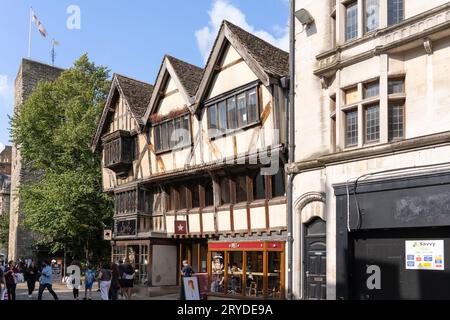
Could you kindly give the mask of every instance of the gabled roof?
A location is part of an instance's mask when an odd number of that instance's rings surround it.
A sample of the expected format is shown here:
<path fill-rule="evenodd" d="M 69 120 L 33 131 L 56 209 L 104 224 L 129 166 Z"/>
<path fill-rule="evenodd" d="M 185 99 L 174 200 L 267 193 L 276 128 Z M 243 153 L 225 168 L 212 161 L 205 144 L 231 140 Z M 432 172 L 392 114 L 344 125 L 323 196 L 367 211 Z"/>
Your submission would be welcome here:
<path fill-rule="evenodd" d="M 152 96 L 146 112 L 142 120 L 145 124 L 148 121 L 149 117 L 156 107 L 158 103 L 164 86 L 169 75 L 174 80 L 176 85 L 186 102 L 188 108 L 192 111 L 190 106 L 195 100 L 195 95 L 203 74 L 203 69 L 173 57 L 169 55 L 165 55 L 161 64 L 155 84 L 154 94 Z"/>
<path fill-rule="evenodd" d="M 144 125 L 142 119 L 153 92 L 153 86 L 144 82 L 140 81 L 118 74 L 114 74 L 109 94 L 94 138 L 91 147 L 94 152 L 97 149 L 101 136 L 104 131 L 108 119 L 112 113 L 115 101 L 116 101 L 116 92 L 125 99 L 127 105 L 132 115 L 135 119 L 140 128 Z"/>
<path fill-rule="evenodd" d="M 261 39 L 237 26 L 224 19 L 206 65 L 204 72 L 196 97 L 196 109 L 204 96 L 216 69 L 216 65 L 221 57 L 227 40 L 244 60 L 249 67 L 262 82 L 266 86 L 271 83 L 276 82 L 281 78 L 289 75 L 289 53 L 282 50 Z"/>

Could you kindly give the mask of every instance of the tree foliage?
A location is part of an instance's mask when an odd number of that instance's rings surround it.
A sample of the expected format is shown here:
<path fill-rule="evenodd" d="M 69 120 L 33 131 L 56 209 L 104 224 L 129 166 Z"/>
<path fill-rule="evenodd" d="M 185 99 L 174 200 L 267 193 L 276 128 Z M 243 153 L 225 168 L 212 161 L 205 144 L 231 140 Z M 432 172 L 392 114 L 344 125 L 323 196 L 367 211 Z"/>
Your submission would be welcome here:
<path fill-rule="evenodd" d="M 54 252 L 65 246 L 78 258 L 83 258 L 82 252 L 86 249 L 95 254 L 99 253 L 108 245 L 101 241 L 103 227 L 112 224 L 112 200 L 102 192 L 100 154 L 91 152 L 90 145 L 107 96 L 109 85 L 109 71 L 105 67 L 97 66 L 88 59 L 87 55 L 83 55 L 71 68 L 62 73 L 56 81 L 39 83 L 36 88 L 12 120 L 12 134 L 14 143 L 19 145 L 23 160 L 29 169 L 40 178 L 24 184 L 20 188 L 19 193 L 22 200 L 26 225 L 43 236 L 43 242 L 51 247 Z"/>

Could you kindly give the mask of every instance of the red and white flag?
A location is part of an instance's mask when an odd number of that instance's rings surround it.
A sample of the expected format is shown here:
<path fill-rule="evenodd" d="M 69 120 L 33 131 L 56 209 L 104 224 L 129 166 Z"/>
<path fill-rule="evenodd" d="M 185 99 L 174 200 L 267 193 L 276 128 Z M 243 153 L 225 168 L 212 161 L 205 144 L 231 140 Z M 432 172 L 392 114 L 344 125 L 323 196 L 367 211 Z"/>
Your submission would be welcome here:
<path fill-rule="evenodd" d="M 32 14 L 32 21 L 35 22 L 36 25 L 40 33 L 43 37 L 45 37 L 47 36 L 47 32 L 42 24 L 33 11 Z"/>

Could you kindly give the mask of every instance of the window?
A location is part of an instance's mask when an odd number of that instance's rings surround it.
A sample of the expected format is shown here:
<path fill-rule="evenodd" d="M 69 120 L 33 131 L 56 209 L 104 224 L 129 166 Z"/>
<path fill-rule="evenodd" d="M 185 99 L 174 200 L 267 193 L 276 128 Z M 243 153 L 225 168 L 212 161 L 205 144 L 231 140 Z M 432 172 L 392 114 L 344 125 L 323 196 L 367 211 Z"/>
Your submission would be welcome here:
<path fill-rule="evenodd" d="M 271 176 L 272 196 L 272 198 L 280 197 L 285 196 L 285 178 L 284 171 L 281 167 L 276 174 Z"/>
<path fill-rule="evenodd" d="M 252 88 L 252 89 L 232 95 L 223 100 L 216 103 L 208 107 L 208 124 L 211 136 L 214 136 L 218 134 L 223 134 L 229 131 L 233 131 L 237 129 L 245 128 L 246 126 L 254 124 L 259 121 L 259 109 L 257 95 L 257 88 Z M 219 128 L 219 132 L 215 131 Z"/>
<path fill-rule="evenodd" d="M 392 94 L 403 93 L 405 92 L 404 83 L 404 79 L 390 79 L 388 83 L 388 94 Z"/>
<path fill-rule="evenodd" d="M 246 202 L 247 200 L 247 180 L 246 175 L 242 175 L 244 176 L 240 176 L 235 179 L 236 187 L 236 201 L 237 203 Z"/>
<path fill-rule="evenodd" d="M 198 184 L 194 184 L 190 186 L 191 200 L 191 208 L 199 208 L 200 206 L 200 191 L 199 186 Z"/>
<path fill-rule="evenodd" d="M 350 88 L 345 90 L 345 104 L 348 105 L 355 103 L 358 101 L 358 90 L 357 86 Z"/>
<path fill-rule="evenodd" d="M 365 30 L 366 32 L 370 32 L 375 30 L 378 29 L 379 25 L 379 0 L 366 0 L 365 3 Z"/>
<path fill-rule="evenodd" d="M 179 148 L 188 146 L 191 142 L 190 134 L 189 115 L 185 115 L 174 119 L 166 121 L 160 124 L 155 125 L 154 130 L 154 135 L 155 139 L 154 143 L 156 152 L 163 152 L 168 151 L 174 148 Z"/>
<path fill-rule="evenodd" d="M 204 185 L 205 193 L 205 207 L 214 206 L 214 202 L 213 187 L 213 183 L 210 181 Z"/>
<path fill-rule="evenodd" d="M 404 138 L 404 103 L 393 103 L 389 105 L 388 116 L 389 117 L 388 122 L 389 131 L 388 135 L 390 141 L 400 139 Z"/>
<path fill-rule="evenodd" d="M 266 189 L 265 182 L 265 176 L 261 175 L 261 171 L 259 169 L 258 172 L 254 175 L 253 180 L 253 200 L 259 200 L 264 199 L 266 198 L 265 189 Z"/>
<path fill-rule="evenodd" d="M 259 297 L 263 296 L 264 292 L 263 293 L 264 280 L 263 271 L 264 267 L 263 258 L 264 252 L 247 252 L 246 271 L 246 279 L 247 291 L 250 295 L 248 296 Z"/>
<path fill-rule="evenodd" d="M 227 178 L 222 178 L 220 182 L 221 203 L 221 205 L 228 204 L 229 204 L 231 200 L 230 197 L 230 186 L 229 179 Z"/>
<path fill-rule="evenodd" d="M 347 112 L 346 115 L 346 145 L 349 146 L 354 146 L 358 144 L 358 112 L 356 109 L 355 111 Z"/>
<path fill-rule="evenodd" d="M 365 99 L 379 96 L 379 82 L 377 81 L 378 82 L 373 82 L 365 84 L 364 87 L 364 97 Z"/>
<path fill-rule="evenodd" d="M 358 7 L 357 2 L 355 2 L 348 5 L 347 4 L 346 11 L 346 40 L 348 41 L 357 38 L 358 34 Z"/>
<path fill-rule="evenodd" d="M 402 0 L 388 0 L 388 23 L 390 26 L 399 23 L 404 20 L 404 1 Z"/>
<path fill-rule="evenodd" d="M 366 142 L 374 142 L 379 140 L 380 136 L 379 105 L 373 105 L 366 108 L 365 113 L 366 136 Z"/>
<path fill-rule="evenodd" d="M 237 125 L 236 108 L 236 101 L 235 97 L 233 97 L 227 100 L 228 122 L 228 129 L 231 130 L 235 129 L 239 126 Z"/>

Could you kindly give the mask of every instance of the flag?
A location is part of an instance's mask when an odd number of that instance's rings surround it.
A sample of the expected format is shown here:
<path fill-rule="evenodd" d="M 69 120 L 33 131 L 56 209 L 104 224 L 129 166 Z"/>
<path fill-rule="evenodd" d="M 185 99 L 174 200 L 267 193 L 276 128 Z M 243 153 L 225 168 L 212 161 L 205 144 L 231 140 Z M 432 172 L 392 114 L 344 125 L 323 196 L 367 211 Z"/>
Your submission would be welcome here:
<path fill-rule="evenodd" d="M 43 37 L 45 37 L 47 36 L 47 32 L 42 24 L 33 11 L 32 14 L 32 21 L 35 22 L 36 25 L 40 33 Z"/>

